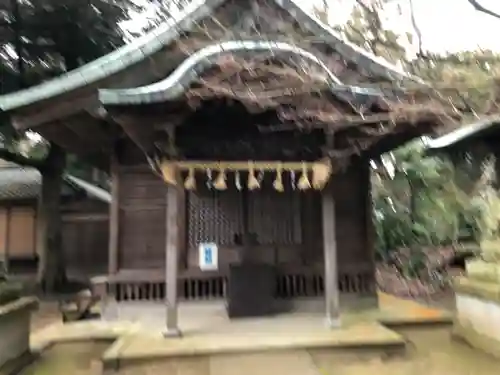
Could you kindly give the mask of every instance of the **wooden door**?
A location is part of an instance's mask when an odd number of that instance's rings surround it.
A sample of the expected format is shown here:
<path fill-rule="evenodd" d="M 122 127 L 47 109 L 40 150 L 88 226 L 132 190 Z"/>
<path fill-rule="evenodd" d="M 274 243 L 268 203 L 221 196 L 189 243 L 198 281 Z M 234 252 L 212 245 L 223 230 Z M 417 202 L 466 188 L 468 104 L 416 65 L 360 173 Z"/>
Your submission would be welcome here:
<path fill-rule="evenodd" d="M 8 209 L 6 208 L 0 207 L 0 259 L 6 259 L 8 254 L 7 250 L 8 230 Z"/>
<path fill-rule="evenodd" d="M 9 209 L 8 230 L 8 240 L 7 242 L 9 257 L 13 259 L 27 259 L 34 258 L 36 254 L 35 243 L 35 209 L 31 207 L 13 207 Z"/>

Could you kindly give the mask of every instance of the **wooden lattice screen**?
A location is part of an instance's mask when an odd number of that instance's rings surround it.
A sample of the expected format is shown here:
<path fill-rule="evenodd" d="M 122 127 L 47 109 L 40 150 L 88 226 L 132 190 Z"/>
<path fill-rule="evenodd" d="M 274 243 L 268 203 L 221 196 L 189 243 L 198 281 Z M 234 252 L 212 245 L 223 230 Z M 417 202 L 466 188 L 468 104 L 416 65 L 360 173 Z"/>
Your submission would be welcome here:
<path fill-rule="evenodd" d="M 221 245 L 231 245 L 234 241 L 234 234 L 242 232 L 242 215 L 241 194 L 236 190 L 220 192 L 216 190 L 200 189 L 188 194 L 188 241 L 190 249 L 195 249 L 200 242 L 215 242 Z"/>
<path fill-rule="evenodd" d="M 243 231 L 242 215 L 243 209 L 243 193 L 237 190 L 218 191 L 201 188 L 188 194 L 188 241 L 190 249 L 195 249 L 200 242 L 214 241 L 220 245 L 234 245 L 234 235 Z M 263 189 L 248 193 L 248 213 L 249 231 L 256 233 L 258 242 L 263 245 L 300 245 L 302 241 L 300 200 L 300 194 L 293 191 L 278 193 L 270 189 Z"/>
<path fill-rule="evenodd" d="M 249 231 L 256 233 L 259 243 L 265 245 L 298 245 L 302 244 L 300 196 L 298 192 L 290 191 L 279 193 L 270 189 L 266 189 L 253 192 L 249 195 Z"/>

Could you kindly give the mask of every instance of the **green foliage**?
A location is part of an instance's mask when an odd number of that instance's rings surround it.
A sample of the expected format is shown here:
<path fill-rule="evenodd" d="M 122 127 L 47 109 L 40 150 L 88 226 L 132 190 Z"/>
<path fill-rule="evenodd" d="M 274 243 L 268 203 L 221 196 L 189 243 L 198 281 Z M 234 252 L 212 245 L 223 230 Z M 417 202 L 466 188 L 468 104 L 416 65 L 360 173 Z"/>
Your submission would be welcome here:
<path fill-rule="evenodd" d="M 417 249 L 425 246 L 453 243 L 465 238 L 477 240 L 497 235 L 500 218 L 500 205 L 498 195 L 492 185 L 492 175 L 487 166 L 492 163 L 489 150 L 473 149 L 448 159 L 424 157 L 421 142 L 414 142 L 384 157 L 373 175 L 373 193 L 377 239 L 377 256 L 382 259 L 390 259 L 392 251 L 402 248 L 412 248 L 411 261 L 405 264 L 412 270 L 401 271 L 408 275 L 415 273 L 422 265 Z M 464 52 L 450 55 L 422 54 L 416 59 L 409 60 L 400 42 L 405 38 L 384 27 L 380 11 L 385 5 L 385 0 L 361 1 L 356 3 L 348 23 L 337 28 L 347 40 L 435 84 L 442 97 L 478 113 L 490 113 L 496 110 L 497 84 L 500 73 L 500 55 L 487 51 Z M 327 8 L 316 10 L 317 15 L 324 18 Z M 411 35 L 405 35 L 408 42 L 413 43 Z"/>
<path fill-rule="evenodd" d="M 427 259 L 424 252 L 419 249 L 421 248 L 411 248 L 410 255 L 408 261 L 402 264 L 402 271 L 403 275 L 407 278 L 412 279 L 420 277 L 423 270 L 425 270 L 427 265 L 426 262 Z"/>
<path fill-rule="evenodd" d="M 442 96 L 448 98 L 459 107 L 464 105 L 477 113 L 491 113 L 498 110 L 495 100 L 500 96 L 497 92 L 498 82 L 500 78 L 500 55 L 488 50 L 468 51 L 452 54 L 441 55 L 419 50 L 419 56 L 410 60 L 402 43 L 403 41 L 412 44 L 414 40 L 411 34 L 399 35 L 392 30 L 386 27 L 381 14 L 388 2 L 387 0 L 376 0 L 368 1 L 357 0 L 350 18 L 345 24 L 336 27 L 346 39 L 372 53 L 400 66 L 405 70 L 434 84 L 437 89 L 441 91 Z M 314 9 L 319 18 L 323 17 L 326 12 L 325 8 Z M 416 33 L 418 36 L 418 25 L 415 24 Z"/>
<path fill-rule="evenodd" d="M 57 0 L 33 0 L 25 1 L 17 0 L 0 4 L 4 27 L 0 32 L 1 49 L 14 48 L 15 53 L 0 53 L 0 68 L 1 90 L 3 94 L 34 85 L 80 66 L 102 56 L 124 43 L 123 32 L 119 26 L 120 22 L 128 19 L 130 10 L 140 10 L 133 0 L 93 0 L 70 2 L 64 2 Z M 47 154 L 49 144 L 43 141 L 35 142 L 29 140 L 26 135 L 16 133 L 5 120 L 0 126 L 1 149 L 13 154 L 9 161 L 17 162 L 24 161 L 24 164 L 33 166 L 32 160 L 42 161 Z M 4 152 L 3 157 L 10 155 Z M 22 60 L 18 60 L 21 54 Z"/>
<path fill-rule="evenodd" d="M 68 2 L 62 2 L 58 0 L 32 0 L 22 5 L 21 13 L 23 20 L 22 35 L 25 40 L 24 47 L 28 58 L 33 61 L 48 62 L 53 66 L 61 62 L 64 70 L 70 70 L 93 60 L 113 50 L 123 43 L 123 34 L 117 23 L 127 18 L 127 7 L 131 5 L 130 1 L 124 0 L 95 0 Z"/>
<path fill-rule="evenodd" d="M 0 281 L 0 306 L 4 305 L 17 299 L 21 296 L 22 292 L 22 284 L 6 281 Z"/>
<path fill-rule="evenodd" d="M 439 158 L 432 158 L 423 156 L 424 146 L 419 140 L 388 155 L 384 155 L 386 165 L 391 165 L 395 170 L 391 173 L 387 173 L 387 168 L 378 168 L 373 178 L 374 182 L 373 196 L 375 212 L 375 223 L 377 235 L 377 253 L 380 258 L 387 258 L 392 250 L 416 246 L 439 245 L 457 242 L 466 232 L 468 237 L 478 238 L 483 235 L 482 230 L 486 231 L 485 223 L 485 214 L 490 204 L 479 198 L 483 192 L 474 200 L 455 184 L 456 171 L 450 161 Z"/>

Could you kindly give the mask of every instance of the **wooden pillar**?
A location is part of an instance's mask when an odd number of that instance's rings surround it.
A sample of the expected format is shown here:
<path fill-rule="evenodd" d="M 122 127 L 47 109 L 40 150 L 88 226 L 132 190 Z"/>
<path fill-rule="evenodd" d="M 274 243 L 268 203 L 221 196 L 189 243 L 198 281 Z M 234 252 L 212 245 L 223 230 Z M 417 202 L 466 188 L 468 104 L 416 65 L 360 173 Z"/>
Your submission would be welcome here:
<path fill-rule="evenodd" d="M 178 217 L 179 209 L 179 197 L 177 187 L 171 185 L 167 185 L 166 210 L 166 228 L 165 251 L 165 263 L 166 301 L 166 313 L 167 311 L 165 337 L 176 337 L 180 336 L 180 331 L 178 325 L 178 311 L 177 290 L 179 251 L 179 221 Z"/>
<path fill-rule="evenodd" d="M 373 218 L 373 201 L 372 196 L 371 173 L 370 160 L 363 160 L 363 183 L 364 187 L 363 191 L 365 203 L 365 221 L 366 251 L 368 252 L 367 257 L 370 263 L 372 273 L 370 282 L 371 284 L 366 292 L 376 295 L 376 280 L 375 249 L 376 233 Z M 377 298 L 374 302 L 378 303 Z"/>
<path fill-rule="evenodd" d="M 189 241 L 188 238 L 188 212 L 187 192 L 183 189 L 179 189 L 178 192 L 179 209 L 178 218 L 178 228 L 179 257 L 178 261 L 179 265 L 179 268 L 184 270 L 188 268 L 189 259 L 188 246 Z"/>
<path fill-rule="evenodd" d="M 112 197 L 109 214 L 109 227 L 108 270 L 108 274 L 111 275 L 118 273 L 119 255 L 119 224 L 120 214 L 119 179 L 119 167 L 116 153 L 116 149 L 111 158 L 111 193 Z"/>
<path fill-rule="evenodd" d="M 328 186 L 323 190 L 322 197 L 322 226 L 323 230 L 324 268 L 325 297 L 326 307 L 326 321 L 329 328 L 336 328 L 340 327 L 340 311 L 339 300 L 340 294 L 338 284 L 338 274 L 337 251 L 336 233 L 335 206 L 334 194 L 332 186 Z"/>

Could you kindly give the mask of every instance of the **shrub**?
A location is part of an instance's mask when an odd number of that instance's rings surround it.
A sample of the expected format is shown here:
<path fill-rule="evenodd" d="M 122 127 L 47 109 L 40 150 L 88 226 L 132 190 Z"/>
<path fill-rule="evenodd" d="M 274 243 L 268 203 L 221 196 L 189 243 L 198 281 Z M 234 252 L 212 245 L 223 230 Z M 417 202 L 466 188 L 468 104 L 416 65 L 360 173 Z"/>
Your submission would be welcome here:
<path fill-rule="evenodd" d="M 0 306 L 4 305 L 17 299 L 21 296 L 22 290 L 22 285 L 18 283 L 3 281 L 5 282 L 0 282 Z"/>

